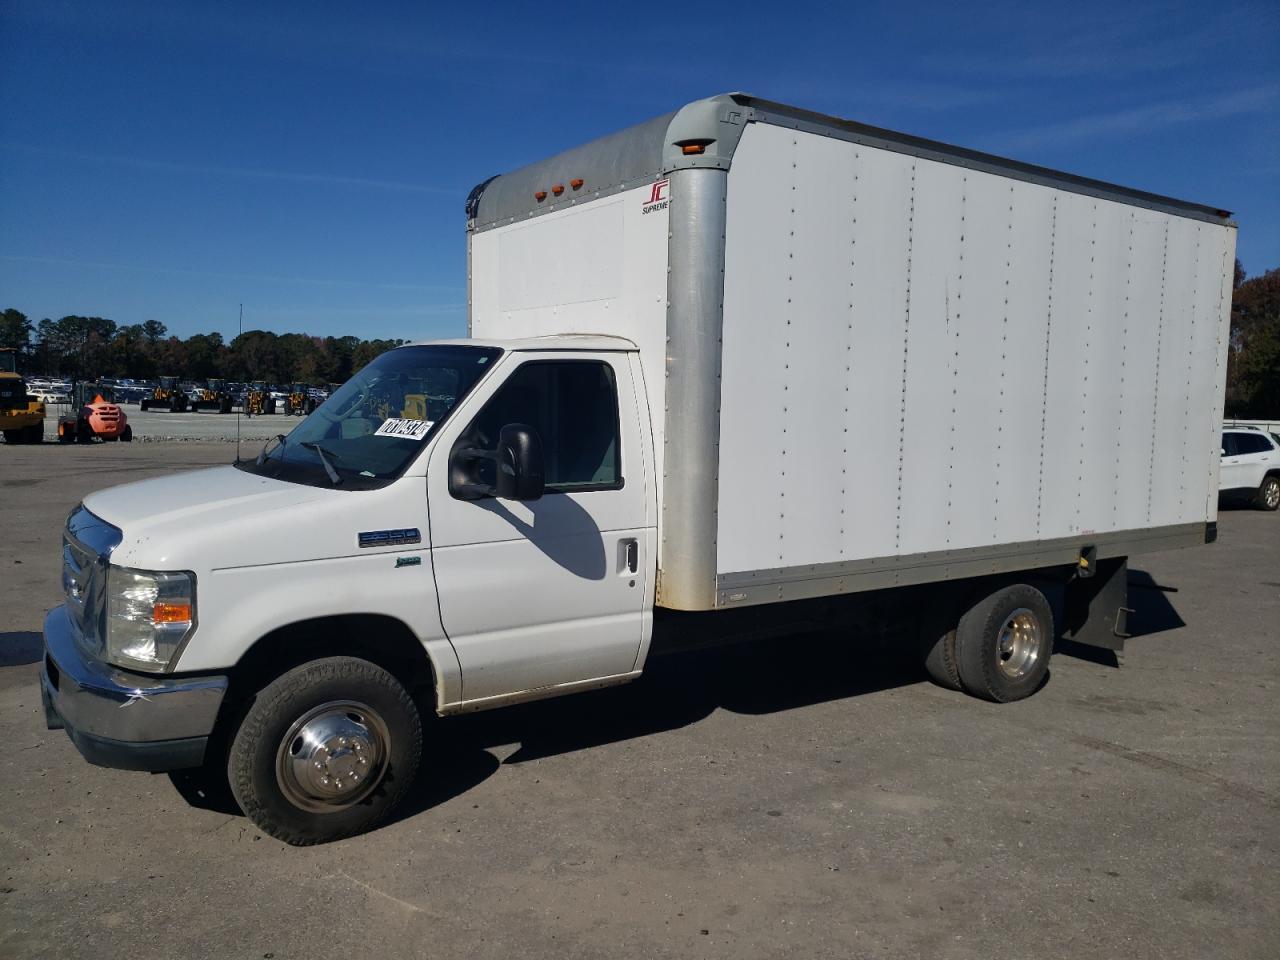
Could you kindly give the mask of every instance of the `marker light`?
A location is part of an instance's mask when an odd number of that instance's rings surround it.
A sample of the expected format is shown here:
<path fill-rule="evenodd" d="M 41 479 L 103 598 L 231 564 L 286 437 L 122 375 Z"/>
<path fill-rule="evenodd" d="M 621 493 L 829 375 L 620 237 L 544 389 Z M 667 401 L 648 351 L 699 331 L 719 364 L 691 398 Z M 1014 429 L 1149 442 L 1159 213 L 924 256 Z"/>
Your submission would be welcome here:
<path fill-rule="evenodd" d="M 581 188 L 584 184 L 584 180 L 580 178 L 575 178 L 570 181 L 570 185 L 572 189 L 576 191 Z"/>
<path fill-rule="evenodd" d="M 552 192 L 555 196 L 559 196 L 564 193 L 565 188 L 563 184 L 555 184 L 552 188 Z"/>

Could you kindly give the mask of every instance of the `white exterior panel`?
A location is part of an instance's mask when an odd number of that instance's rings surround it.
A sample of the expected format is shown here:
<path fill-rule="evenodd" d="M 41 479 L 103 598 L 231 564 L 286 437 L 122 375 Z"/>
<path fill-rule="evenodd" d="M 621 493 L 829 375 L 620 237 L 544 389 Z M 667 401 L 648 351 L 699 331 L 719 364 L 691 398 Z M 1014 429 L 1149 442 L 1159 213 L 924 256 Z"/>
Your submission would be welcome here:
<path fill-rule="evenodd" d="M 1078 537 L 1195 523 L 1215 517 L 1216 424 L 1220 410 L 1233 228 L 1082 193 L 794 129 L 756 123 L 746 127 L 728 175 L 716 565 L 724 576 Z"/>
<path fill-rule="evenodd" d="M 556 334 L 593 333 L 625 337 L 640 346 L 648 405 L 652 418 L 656 482 L 660 485 L 663 473 L 665 322 L 667 287 L 668 204 L 651 204 L 652 185 L 648 185 L 521 222 L 470 235 L 471 273 L 470 336 L 479 339 L 507 340 Z"/>

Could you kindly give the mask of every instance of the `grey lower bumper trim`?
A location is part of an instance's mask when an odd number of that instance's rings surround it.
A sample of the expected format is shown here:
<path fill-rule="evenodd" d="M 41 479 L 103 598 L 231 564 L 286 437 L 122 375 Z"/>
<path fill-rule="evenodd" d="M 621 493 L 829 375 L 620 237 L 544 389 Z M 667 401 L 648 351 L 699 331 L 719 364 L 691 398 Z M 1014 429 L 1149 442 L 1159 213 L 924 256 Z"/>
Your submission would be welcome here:
<path fill-rule="evenodd" d="M 138 675 L 117 669 L 84 655 L 75 640 L 74 628 L 63 606 L 49 612 L 44 624 L 45 658 L 40 680 L 50 728 L 64 727 L 82 754 L 92 762 L 129 769 L 175 769 L 198 764 L 204 752 L 204 744 L 213 729 L 228 685 L 226 676 L 175 677 Z"/>
<path fill-rule="evenodd" d="M 833 563 L 720 574 L 717 578 L 717 605 L 722 608 L 811 598 L 1074 564 L 1085 546 L 1096 546 L 1098 558 L 1124 557 L 1206 543 L 1207 529 L 1203 522 L 1037 541 Z"/>
<path fill-rule="evenodd" d="M 209 737 L 197 737 L 184 739 L 141 742 L 125 742 L 88 734 L 66 725 L 54 707 L 46 687 L 41 687 L 48 728 L 53 729 L 64 729 L 75 747 L 87 761 L 96 765 L 120 769 L 156 772 L 186 769 L 202 765 Z"/>

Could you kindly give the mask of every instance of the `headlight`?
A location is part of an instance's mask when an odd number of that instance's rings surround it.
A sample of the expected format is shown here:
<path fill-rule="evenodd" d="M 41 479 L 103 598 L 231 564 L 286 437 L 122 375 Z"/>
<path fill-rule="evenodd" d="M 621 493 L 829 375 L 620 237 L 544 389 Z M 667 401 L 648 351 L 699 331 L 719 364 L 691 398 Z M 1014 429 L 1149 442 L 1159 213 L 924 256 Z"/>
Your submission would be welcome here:
<path fill-rule="evenodd" d="M 167 668 L 181 644 L 195 628 L 195 579 L 193 574 L 185 572 L 154 572 L 111 566 L 108 574 L 107 593 L 106 659 L 118 666 L 150 672 L 162 672 Z"/>

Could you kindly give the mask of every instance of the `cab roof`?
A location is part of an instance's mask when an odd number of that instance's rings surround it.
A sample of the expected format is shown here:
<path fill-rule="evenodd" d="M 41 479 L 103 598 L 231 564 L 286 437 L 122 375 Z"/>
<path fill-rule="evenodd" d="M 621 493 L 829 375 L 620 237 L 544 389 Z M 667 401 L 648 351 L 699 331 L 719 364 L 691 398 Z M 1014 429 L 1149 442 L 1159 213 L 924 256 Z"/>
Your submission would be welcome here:
<path fill-rule="evenodd" d="M 638 346 L 632 341 L 623 337 L 600 334 L 560 334 L 526 338 L 504 339 L 470 338 L 443 339 L 411 342 L 403 346 L 431 346 L 436 345 L 494 347 L 513 352 L 588 351 L 638 351 Z"/>

